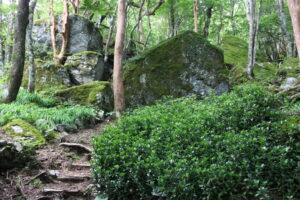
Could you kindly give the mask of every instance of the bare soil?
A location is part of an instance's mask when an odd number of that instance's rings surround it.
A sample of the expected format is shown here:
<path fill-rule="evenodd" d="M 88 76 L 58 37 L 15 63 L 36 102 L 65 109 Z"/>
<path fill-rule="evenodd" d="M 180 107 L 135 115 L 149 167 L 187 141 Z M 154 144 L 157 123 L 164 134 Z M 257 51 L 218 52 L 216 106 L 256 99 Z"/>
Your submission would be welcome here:
<path fill-rule="evenodd" d="M 89 162 L 91 155 L 92 154 L 80 147 L 82 145 L 92 149 L 91 142 L 92 136 L 95 134 L 101 134 L 104 126 L 111 122 L 104 122 L 91 129 L 83 130 L 75 134 L 68 134 L 36 151 L 36 158 L 39 164 L 36 169 L 32 169 L 25 168 L 20 170 L 16 168 L 6 172 L 0 172 L 0 200 L 95 200 L 95 192 L 91 175 L 91 168 Z M 62 143 L 75 143 L 80 145 L 77 147 L 71 146 L 71 147 L 60 145 Z M 4 137 L 0 129 L 0 136 Z"/>

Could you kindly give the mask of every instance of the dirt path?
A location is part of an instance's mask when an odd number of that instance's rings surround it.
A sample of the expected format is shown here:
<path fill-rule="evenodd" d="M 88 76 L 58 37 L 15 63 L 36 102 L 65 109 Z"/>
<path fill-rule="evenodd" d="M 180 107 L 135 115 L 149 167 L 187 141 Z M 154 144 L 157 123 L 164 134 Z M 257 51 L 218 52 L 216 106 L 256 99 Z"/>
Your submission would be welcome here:
<path fill-rule="evenodd" d="M 108 122 L 104 122 L 91 129 L 84 130 L 75 134 L 69 134 L 37 151 L 37 160 L 42 164 L 39 168 L 34 170 L 30 169 L 24 169 L 20 171 L 16 170 L 12 170 L 5 173 L 0 174 L 0 200 L 12 200 L 14 199 L 23 200 L 94 200 L 95 198 L 94 189 L 91 178 L 91 169 L 89 162 L 92 150 L 91 141 L 92 135 L 102 133 L 101 131 Z"/>

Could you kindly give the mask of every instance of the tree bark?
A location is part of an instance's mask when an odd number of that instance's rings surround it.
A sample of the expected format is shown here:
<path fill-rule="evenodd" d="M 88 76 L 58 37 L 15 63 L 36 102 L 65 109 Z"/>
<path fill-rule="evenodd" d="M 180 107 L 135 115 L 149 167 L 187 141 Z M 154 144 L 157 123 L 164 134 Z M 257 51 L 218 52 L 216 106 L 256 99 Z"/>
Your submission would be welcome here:
<path fill-rule="evenodd" d="M 175 20 L 175 0 L 170 0 L 170 17 L 169 21 L 170 19 L 169 25 L 170 23 L 170 30 L 169 37 L 171 37 L 175 36 L 175 27 L 176 29 L 175 25 L 176 27 Z"/>
<path fill-rule="evenodd" d="M 293 55 L 293 50 L 292 41 L 293 39 L 289 31 L 287 26 L 286 15 L 284 9 L 284 4 L 283 0 L 275 0 L 277 8 L 277 12 L 280 22 L 281 30 L 284 37 L 285 42 L 286 46 L 286 53 L 287 57 L 292 57 Z"/>
<path fill-rule="evenodd" d="M 13 39 L 15 24 L 15 11 L 10 11 L 8 15 L 9 20 L 8 18 L 7 34 L 6 41 L 7 41 L 5 49 L 5 63 L 10 63 L 12 58 L 13 44 Z M 10 0 L 10 4 L 16 4 L 16 0 Z"/>
<path fill-rule="evenodd" d="M 254 77 L 253 69 L 255 64 L 256 56 L 256 47 L 259 21 L 261 9 L 261 0 L 260 2 L 258 11 L 257 13 L 256 6 L 256 0 L 244 0 L 247 11 L 247 16 L 249 24 L 249 30 L 248 49 L 248 57 L 247 74 L 249 79 L 253 79 Z"/>
<path fill-rule="evenodd" d="M 235 14 L 235 6 L 237 2 L 236 1 L 238 0 L 231 0 L 232 5 L 231 16 L 230 15 L 231 23 L 232 31 L 233 35 L 236 35 L 236 23 L 234 18 Z"/>
<path fill-rule="evenodd" d="M 125 108 L 125 103 L 124 88 L 122 74 L 123 63 L 122 62 L 123 58 L 124 42 L 125 34 L 126 5 L 126 0 L 118 0 L 117 24 L 117 29 L 115 42 L 114 59 L 113 81 L 114 101 L 115 110 L 117 119 L 121 117 L 121 113 Z"/>
<path fill-rule="evenodd" d="M 4 69 L 4 63 L 3 46 L 4 42 L 2 34 L 2 22 L 3 24 L 2 17 L 2 11 L 1 6 L 2 8 L 2 2 L 3 4 L 2 0 L 0 0 L 0 78 L 2 75 L 2 73 Z"/>
<path fill-rule="evenodd" d="M 26 30 L 28 24 L 29 8 L 29 0 L 19 0 L 18 5 L 17 19 L 16 23 L 15 32 L 15 36 L 13 50 L 12 61 L 12 65 L 9 79 L 8 90 L 8 94 L 5 99 L 5 103 L 9 103 L 16 100 L 16 98 L 20 88 L 23 76 L 25 53 Z"/>
<path fill-rule="evenodd" d="M 209 29 L 211 21 L 212 13 L 213 6 L 209 6 L 208 8 L 207 6 L 206 13 L 206 19 L 204 28 L 203 33 L 204 37 L 207 38 L 209 34 Z"/>
<path fill-rule="evenodd" d="M 51 38 L 53 53 L 53 59 L 55 63 L 55 64 L 59 65 L 63 64 L 65 57 L 66 52 L 68 43 L 69 41 L 69 9 L 68 0 L 63 0 L 63 7 L 62 26 L 62 43 L 61 48 L 59 54 L 58 52 L 56 42 L 57 27 L 55 17 L 53 6 L 53 0 L 50 0 L 50 15 L 52 24 L 51 27 Z"/>
<path fill-rule="evenodd" d="M 33 43 L 32 34 L 33 23 L 34 17 L 34 11 L 36 6 L 37 0 L 33 0 L 30 2 L 29 11 L 29 22 L 27 30 L 28 30 L 28 43 L 29 57 L 28 76 L 28 90 L 30 93 L 34 93 L 35 89 L 35 76 L 36 72 L 35 68 L 34 55 Z"/>
<path fill-rule="evenodd" d="M 194 32 L 196 32 L 197 34 L 198 30 L 198 0 L 194 0 Z"/>
<path fill-rule="evenodd" d="M 300 58 L 300 1 L 298 0 L 288 0 L 288 6 L 290 14 L 292 21 L 293 28 L 296 45 L 298 53 L 299 60 Z"/>

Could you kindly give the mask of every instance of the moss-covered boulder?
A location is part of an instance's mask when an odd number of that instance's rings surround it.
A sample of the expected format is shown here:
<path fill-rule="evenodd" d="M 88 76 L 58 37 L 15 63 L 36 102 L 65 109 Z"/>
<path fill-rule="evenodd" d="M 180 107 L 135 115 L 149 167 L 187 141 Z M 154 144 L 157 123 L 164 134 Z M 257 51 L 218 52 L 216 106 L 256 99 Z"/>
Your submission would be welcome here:
<path fill-rule="evenodd" d="M 15 119 L 3 127 L 3 129 L 4 133 L 11 136 L 17 141 L 22 143 L 27 146 L 31 146 L 33 147 L 37 146 L 41 146 L 45 144 L 45 139 L 40 131 L 38 130 L 32 125 L 20 119 Z"/>
<path fill-rule="evenodd" d="M 246 72 L 246 68 L 248 63 L 248 46 L 247 42 L 235 36 L 227 35 L 222 39 L 221 48 L 224 52 L 224 59 L 225 63 L 230 69 L 230 74 L 229 78 L 231 84 L 237 84 L 242 83 L 248 81 Z M 267 63 L 261 53 L 258 50 L 256 58 L 259 65 L 254 66 L 254 73 L 258 79 L 262 78 L 262 79 L 266 78 L 270 79 L 270 75 L 275 75 L 274 65 Z M 269 77 L 263 76 L 269 73 Z"/>
<path fill-rule="evenodd" d="M 105 111 L 112 111 L 113 109 L 113 95 L 111 85 L 109 82 L 105 82 L 95 81 L 89 83 L 60 90 L 55 93 L 55 96 L 64 101 L 70 100 L 82 105 L 88 106 L 91 105 Z"/>
<path fill-rule="evenodd" d="M 163 96 L 167 96 L 180 97 L 193 94 L 200 95 L 207 95 L 211 90 L 215 90 L 218 95 L 229 90 L 229 85 L 227 80 L 228 70 L 225 68 L 223 54 L 222 50 L 212 45 L 200 35 L 191 31 L 187 31 L 160 43 L 160 44 L 153 48 L 132 59 L 125 65 L 124 72 L 125 93 L 127 105 L 131 106 L 152 104 L 155 100 L 159 99 Z"/>
<path fill-rule="evenodd" d="M 79 85 L 87 83 L 94 81 L 99 81 L 103 80 L 103 75 L 105 71 L 104 64 L 104 62 L 102 54 L 96 52 L 90 51 L 83 51 L 85 52 L 76 53 L 68 57 L 64 66 L 65 67 L 66 67 L 71 79 L 71 82 L 76 84 Z"/>
<path fill-rule="evenodd" d="M 39 91 L 51 90 L 51 88 L 56 88 L 54 89 L 67 87 L 72 85 L 69 74 L 67 70 L 68 69 L 63 66 L 55 65 L 52 60 L 50 61 L 45 61 L 38 59 L 35 60 L 36 68 L 36 90 Z M 27 89 L 28 81 L 28 65 L 26 64 L 25 66 L 23 79 L 22 82 L 22 86 Z"/>

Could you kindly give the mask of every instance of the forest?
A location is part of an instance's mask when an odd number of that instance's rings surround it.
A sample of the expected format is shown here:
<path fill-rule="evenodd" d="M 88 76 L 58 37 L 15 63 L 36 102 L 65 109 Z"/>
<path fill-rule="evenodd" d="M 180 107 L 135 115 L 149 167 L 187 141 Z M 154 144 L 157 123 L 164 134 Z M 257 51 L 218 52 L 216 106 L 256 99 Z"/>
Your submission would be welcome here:
<path fill-rule="evenodd" d="M 300 200 L 300 0 L 0 0 L 0 200 Z"/>

